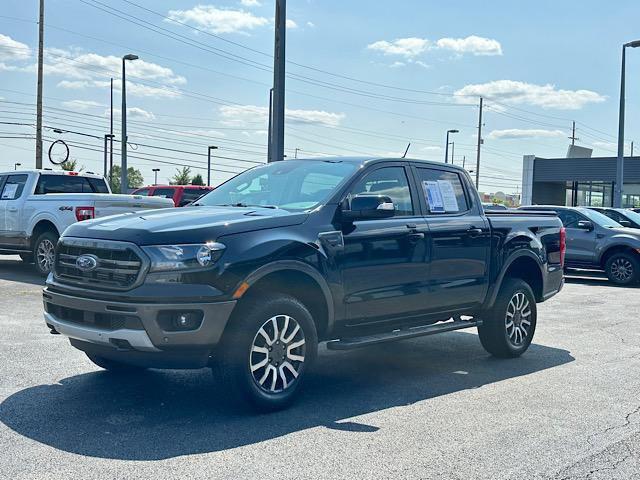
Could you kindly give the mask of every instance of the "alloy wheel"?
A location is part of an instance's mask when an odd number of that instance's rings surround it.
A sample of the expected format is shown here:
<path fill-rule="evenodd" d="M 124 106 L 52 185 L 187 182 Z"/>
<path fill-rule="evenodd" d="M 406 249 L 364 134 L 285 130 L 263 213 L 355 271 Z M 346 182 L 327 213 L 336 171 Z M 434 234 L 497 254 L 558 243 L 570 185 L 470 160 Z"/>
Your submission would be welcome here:
<path fill-rule="evenodd" d="M 633 264 L 626 258 L 622 257 L 614 260 L 611 264 L 610 268 L 611 276 L 616 280 L 620 282 L 626 282 L 630 280 L 633 275 Z"/>
<path fill-rule="evenodd" d="M 267 320 L 260 328 L 254 338 L 249 356 L 249 366 L 254 381 L 258 387 L 266 393 L 273 394 L 282 392 L 290 388 L 295 384 L 304 365 L 306 348 L 304 332 L 300 325 L 293 317 L 286 315 L 277 315 Z"/>
<path fill-rule="evenodd" d="M 526 340 L 529 334 L 531 327 L 531 318 L 532 312 L 530 303 L 524 292 L 519 291 L 514 294 L 509 302 L 505 316 L 505 325 L 509 341 L 515 346 L 521 346 Z"/>
<path fill-rule="evenodd" d="M 54 259 L 55 247 L 52 241 L 45 238 L 38 246 L 36 253 L 36 260 L 41 271 L 46 272 L 51 271 L 53 265 Z"/>

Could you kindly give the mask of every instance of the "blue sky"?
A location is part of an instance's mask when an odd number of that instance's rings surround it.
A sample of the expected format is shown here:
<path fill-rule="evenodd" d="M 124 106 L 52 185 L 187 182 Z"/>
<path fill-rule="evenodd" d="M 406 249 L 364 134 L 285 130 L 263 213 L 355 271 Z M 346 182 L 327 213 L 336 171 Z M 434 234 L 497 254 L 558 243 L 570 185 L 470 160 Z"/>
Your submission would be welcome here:
<path fill-rule="evenodd" d="M 564 156 L 573 119 L 577 122 L 578 144 L 594 148 L 594 156 L 615 154 L 621 44 L 640 37 L 637 25 L 640 9 L 637 1 L 436 2 L 428 1 L 400 1 L 396 2 L 289 0 L 287 42 L 288 74 L 286 152 L 290 157 L 298 147 L 302 156 L 370 154 L 399 155 L 411 141 L 410 157 L 443 160 L 445 130 L 456 127 L 455 163 L 474 164 L 478 94 L 486 98 L 481 191 L 514 191 L 520 183 L 522 155 Z M 148 183 L 154 179 L 150 169 L 160 167 L 159 181 L 165 182 L 176 171 L 173 163 L 190 165 L 205 176 L 206 145 L 220 146 L 213 178 L 216 184 L 242 169 L 266 160 L 266 119 L 273 35 L 274 2 L 265 0 L 202 1 L 174 0 L 46 0 L 45 125 L 86 134 L 45 132 L 45 149 L 54 139 L 63 138 L 71 144 L 71 155 L 89 170 L 102 171 L 102 140 L 87 135 L 102 136 L 108 130 L 109 77 L 116 78 L 115 104 L 119 109 L 120 56 L 131 51 L 142 59 L 128 64 L 129 141 L 133 144 L 129 163 L 141 169 Z M 35 96 L 35 49 L 37 45 L 37 0 L 6 4 L 0 18 L 0 121 L 33 124 Z M 640 52 L 628 51 L 627 141 L 640 140 Z M 33 140 L 1 138 L 0 169 L 34 165 Z M 2 124 L 0 136 L 33 135 L 34 127 Z M 115 117 L 115 131 L 119 133 L 119 110 Z M 122 15 L 149 28 L 133 24 Z"/>

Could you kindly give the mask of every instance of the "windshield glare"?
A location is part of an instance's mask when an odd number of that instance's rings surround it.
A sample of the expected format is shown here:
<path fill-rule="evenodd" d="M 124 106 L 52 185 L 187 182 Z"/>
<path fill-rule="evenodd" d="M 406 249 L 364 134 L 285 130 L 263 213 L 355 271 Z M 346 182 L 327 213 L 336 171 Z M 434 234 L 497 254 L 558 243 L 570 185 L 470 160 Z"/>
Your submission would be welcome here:
<path fill-rule="evenodd" d="M 582 209 L 581 213 L 587 217 L 593 222 L 603 227 L 608 228 L 616 228 L 623 226 L 612 219 L 601 213 L 593 210 L 587 209 Z"/>
<path fill-rule="evenodd" d="M 303 211 L 312 209 L 329 198 L 336 188 L 340 185 L 353 173 L 357 166 L 351 163 L 314 160 L 286 160 L 254 168 L 244 172 L 221 185 L 210 193 L 198 200 L 197 205 L 215 206 L 215 205 L 276 207 L 292 211 Z"/>

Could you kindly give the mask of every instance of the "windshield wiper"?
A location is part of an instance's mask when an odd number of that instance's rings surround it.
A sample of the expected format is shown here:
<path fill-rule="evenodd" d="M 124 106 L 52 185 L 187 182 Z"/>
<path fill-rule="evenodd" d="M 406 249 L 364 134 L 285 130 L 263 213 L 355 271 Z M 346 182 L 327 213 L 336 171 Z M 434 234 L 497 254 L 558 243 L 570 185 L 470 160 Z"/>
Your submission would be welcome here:
<path fill-rule="evenodd" d="M 248 204 L 240 202 L 232 204 L 219 204 L 214 206 L 218 206 L 233 207 L 248 208 L 252 208 L 256 207 L 260 208 L 277 209 L 280 207 L 273 205 L 266 205 L 252 204 Z"/>

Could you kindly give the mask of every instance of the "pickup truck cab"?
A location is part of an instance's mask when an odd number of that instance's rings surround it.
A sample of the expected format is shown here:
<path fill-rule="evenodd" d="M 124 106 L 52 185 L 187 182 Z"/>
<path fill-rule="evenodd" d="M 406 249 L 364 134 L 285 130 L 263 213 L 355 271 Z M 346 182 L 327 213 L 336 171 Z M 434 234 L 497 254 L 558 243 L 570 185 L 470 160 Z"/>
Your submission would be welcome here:
<path fill-rule="evenodd" d="M 185 185 L 154 185 L 140 188 L 132 192 L 132 194 L 136 195 L 162 197 L 172 199 L 176 207 L 183 207 L 193 202 L 213 189 L 213 187 L 207 186 Z"/>
<path fill-rule="evenodd" d="M 88 219 L 135 211 L 172 207 L 172 202 L 166 199 L 158 198 L 149 199 L 138 196 L 112 194 L 104 178 L 97 174 L 46 170 L 21 170 L 23 171 L 0 172 L 0 254 L 19 254 L 23 261 L 35 263 L 36 270 L 44 276 L 50 272 L 53 261 L 54 248 L 60 234 L 70 225 L 76 222 Z"/>
<path fill-rule="evenodd" d="M 554 296 L 563 286 L 564 230 L 554 213 L 500 212 L 486 214 L 468 174 L 461 168 L 428 161 L 387 158 L 327 158 L 276 162 L 244 171 L 187 208 L 118 216 L 82 222 L 67 229 L 57 245 L 54 270 L 44 291 L 45 321 L 51 332 L 65 335 L 97 365 L 116 372 L 140 368 L 214 368 L 233 394 L 262 410 L 286 407 L 300 388 L 322 340 L 332 350 L 346 350 L 477 326 L 481 343 L 493 356 L 517 357 L 526 351 L 533 338 L 537 320 L 536 304 Z"/>
<path fill-rule="evenodd" d="M 571 207 L 543 205 L 520 207 L 524 210 L 534 211 L 549 211 L 557 213 L 566 229 L 567 240 L 566 268 L 604 271 L 611 282 L 620 285 L 630 285 L 637 284 L 640 280 L 640 229 L 630 228 L 622 225 L 609 216 L 587 207 Z"/>

